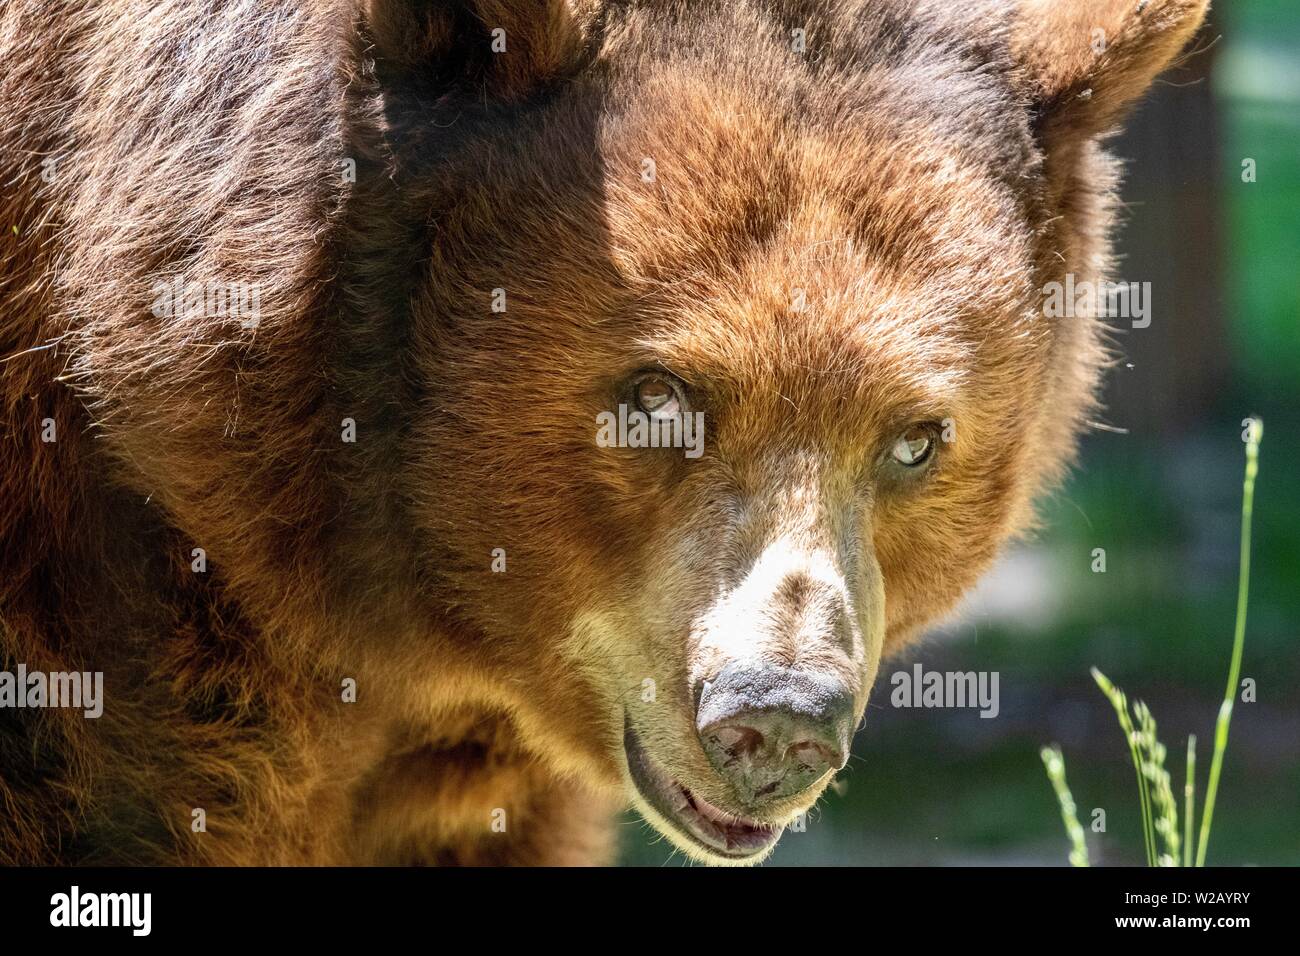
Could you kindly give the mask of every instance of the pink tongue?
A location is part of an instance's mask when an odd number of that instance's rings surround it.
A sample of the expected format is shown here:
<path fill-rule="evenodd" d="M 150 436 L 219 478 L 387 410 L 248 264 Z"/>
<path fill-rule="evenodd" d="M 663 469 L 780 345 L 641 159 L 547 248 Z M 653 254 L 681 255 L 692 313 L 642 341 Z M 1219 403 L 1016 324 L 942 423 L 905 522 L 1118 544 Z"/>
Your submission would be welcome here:
<path fill-rule="evenodd" d="M 762 826 L 736 819 L 714 807 L 706 801 L 688 791 L 685 791 L 691 804 L 699 814 L 725 831 L 739 831 L 750 832 L 764 828 Z"/>

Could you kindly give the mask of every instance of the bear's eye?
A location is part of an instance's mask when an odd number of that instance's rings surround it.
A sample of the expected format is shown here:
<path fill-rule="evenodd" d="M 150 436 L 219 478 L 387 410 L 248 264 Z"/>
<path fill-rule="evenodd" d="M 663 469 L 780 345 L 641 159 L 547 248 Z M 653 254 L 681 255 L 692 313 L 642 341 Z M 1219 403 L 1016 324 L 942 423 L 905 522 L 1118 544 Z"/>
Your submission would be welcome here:
<path fill-rule="evenodd" d="M 926 463 L 932 455 L 934 447 L 934 439 L 931 429 L 923 425 L 914 425 L 901 435 L 891 449 L 891 456 L 894 461 L 908 468 L 916 468 Z"/>
<path fill-rule="evenodd" d="M 685 404 L 681 390 L 675 382 L 661 375 L 649 374 L 638 380 L 634 388 L 634 397 L 639 410 L 653 418 L 660 419 L 673 418 L 683 413 Z"/>

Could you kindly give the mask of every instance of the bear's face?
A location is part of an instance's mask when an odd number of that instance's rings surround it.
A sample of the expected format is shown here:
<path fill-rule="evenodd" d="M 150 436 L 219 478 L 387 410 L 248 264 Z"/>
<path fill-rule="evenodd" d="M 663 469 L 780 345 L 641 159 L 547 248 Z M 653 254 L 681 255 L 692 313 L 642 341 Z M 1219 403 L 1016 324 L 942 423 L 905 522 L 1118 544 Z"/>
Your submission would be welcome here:
<path fill-rule="evenodd" d="M 731 95 L 681 74 L 580 122 L 582 96 L 513 125 L 510 141 L 480 140 L 469 153 L 472 167 L 509 171 L 470 187 L 440 215 L 428 312 L 419 318 L 432 357 L 419 435 L 432 467 L 418 484 L 430 535 L 447 549 L 436 561 L 488 633 L 504 641 L 543 631 L 550 645 L 528 652 L 555 664 L 536 679 L 574 684 L 581 749 L 625 747 L 634 790 L 651 818 L 713 855 L 745 856 L 768 849 L 785 822 L 809 806 L 845 759 L 883 651 L 946 609 L 991 557 L 1030 489 L 1023 477 L 1043 351 L 1033 319 L 1028 230 L 1013 192 L 959 142 L 921 141 L 900 122 L 779 119 L 750 93 Z M 678 107 L 668 117 L 655 107 L 669 97 Z M 570 135 L 590 121 L 590 139 Z"/>
<path fill-rule="evenodd" d="M 1040 313 L 1051 181 L 1026 108 L 1005 74 L 921 45 L 922 69 L 802 70 L 773 32 L 733 58 L 687 52 L 596 64 L 541 101 L 467 119 L 432 176 L 430 268 L 412 307 L 414 373 L 422 400 L 412 431 L 409 495 L 428 554 L 430 589 L 469 638 L 465 649 L 532 744 L 562 771 L 626 791 L 649 820 L 692 856 L 716 862 L 754 861 L 770 850 L 784 825 L 811 806 L 845 760 L 882 657 L 948 610 L 1028 517 L 1031 497 L 1065 460 L 1091 374 L 1061 366 L 1061 336 Z"/>

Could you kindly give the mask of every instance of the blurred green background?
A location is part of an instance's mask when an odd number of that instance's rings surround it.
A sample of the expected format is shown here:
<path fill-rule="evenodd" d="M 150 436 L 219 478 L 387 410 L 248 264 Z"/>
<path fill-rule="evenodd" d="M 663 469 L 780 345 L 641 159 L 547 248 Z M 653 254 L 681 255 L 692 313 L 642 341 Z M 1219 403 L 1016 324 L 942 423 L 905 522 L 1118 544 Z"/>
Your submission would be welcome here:
<path fill-rule="evenodd" d="M 1144 859 L 1135 775 L 1113 712 L 1088 675 L 1094 665 L 1155 712 L 1180 806 L 1187 734 L 1198 737 L 1198 808 L 1203 801 L 1214 727 L 1229 664 L 1236 591 L 1243 453 L 1242 418 L 1259 414 L 1266 425 L 1256 497 L 1251 602 L 1242 675 L 1256 680 L 1259 700 L 1235 708 L 1208 856 L 1210 865 L 1300 864 L 1300 305 L 1300 5 L 1293 0 L 1221 1 L 1193 47 L 1201 52 L 1163 78 L 1113 146 L 1129 163 L 1116 279 L 1153 282 L 1152 325 L 1118 336 L 1124 355 L 1109 377 L 1105 423 L 1128 433 L 1097 431 L 1085 440 L 1079 469 L 1066 487 L 1043 507 L 1046 529 L 1008 555 L 948 626 L 902 657 L 884 664 L 849 766 L 810 815 L 805 833 L 786 832 L 769 864 L 1065 865 L 1068 849 L 1056 802 L 1038 757 L 1041 744 L 1059 742 L 1085 829 L 1095 808 L 1106 809 L 1106 833 L 1087 833 L 1094 865 L 1141 865 Z M 889 675 L 919 662 L 928 670 L 999 671 L 1002 713 L 994 720 L 954 709 L 895 709 L 889 705 Z M 682 866 L 686 861 L 630 812 L 623 821 L 623 862 Z M 1106 573 L 1091 571 L 1093 548 L 1106 549 Z M 1255 160 L 1256 182 L 1243 182 L 1243 160 Z"/>

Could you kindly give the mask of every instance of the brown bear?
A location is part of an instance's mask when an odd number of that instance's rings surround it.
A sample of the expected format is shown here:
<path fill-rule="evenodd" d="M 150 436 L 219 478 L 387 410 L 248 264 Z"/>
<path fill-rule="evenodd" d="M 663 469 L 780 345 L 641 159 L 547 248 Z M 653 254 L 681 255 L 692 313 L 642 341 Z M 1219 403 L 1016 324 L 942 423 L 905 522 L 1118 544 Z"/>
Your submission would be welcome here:
<path fill-rule="evenodd" d="M 0 863 L 581 863 L 610 859 L 613 810 L 630 803 L 689 856 L 714 863 L 757 862 L 843 766 L 880 662 L 946 612 L 1032 516 L 1033 497 L 1061 476 L 1093 408 L 1105 323 L 1044 316 L 1047 284 L 1105 275 L 1118 173 L 1102 142 L 1202 21 L 1207 0 L 230 0 L 9 0 L 0 9 L 0 669 Z"/>

